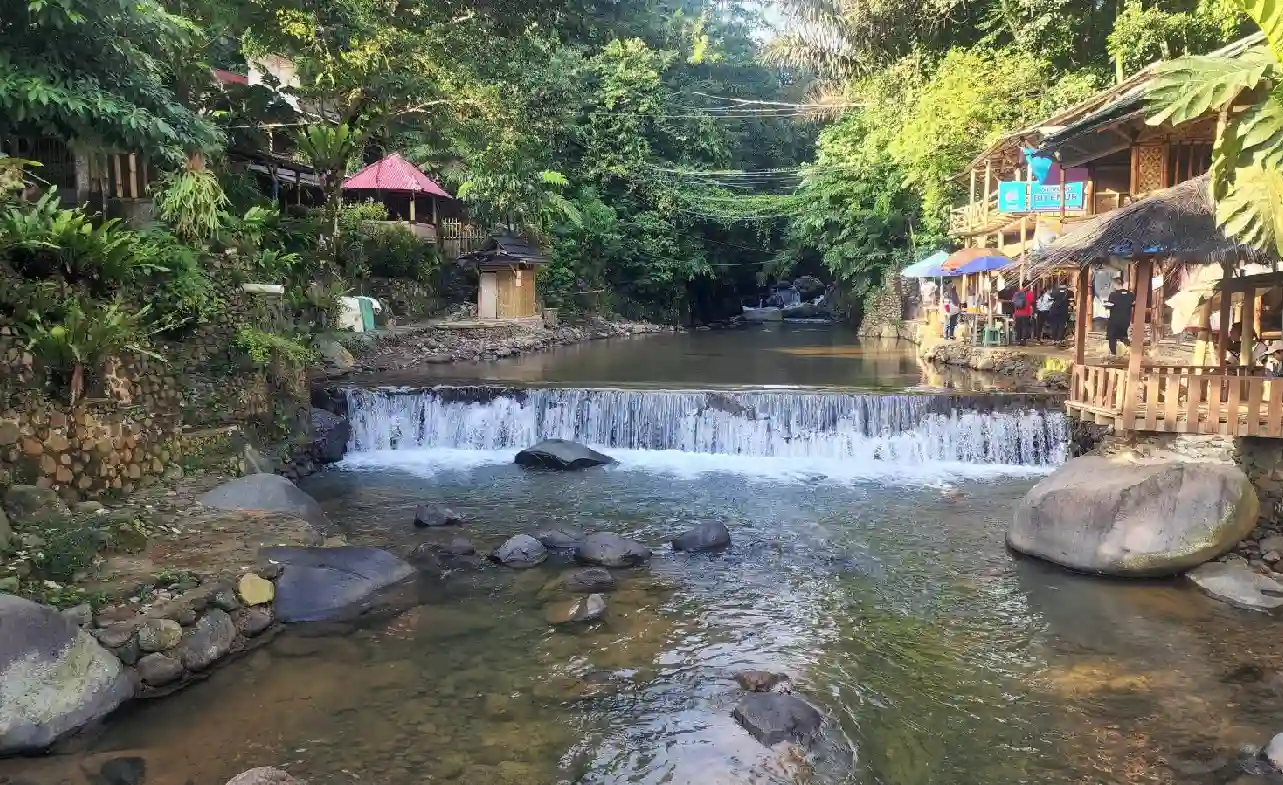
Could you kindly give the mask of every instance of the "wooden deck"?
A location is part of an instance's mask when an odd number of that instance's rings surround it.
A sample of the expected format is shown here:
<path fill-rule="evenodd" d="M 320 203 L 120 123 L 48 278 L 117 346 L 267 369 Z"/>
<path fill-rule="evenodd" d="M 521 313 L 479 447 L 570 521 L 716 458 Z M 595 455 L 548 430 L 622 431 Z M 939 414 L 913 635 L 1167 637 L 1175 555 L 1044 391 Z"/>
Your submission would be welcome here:
<path fill-rule="evenodd" d="M 1259 375 L 1259 370 L 1233 367 L 1181 366 L 1151 366 L 1143 368 L 1138 382 L 1129 390 L 1127 368 L 1091 365 L 1075 365 L 1071 377 L 1070 395 L 1066 407 L 1071 416 L 1112 426 L 1116 431 L 1140 431 L 1283 438 L 1283 379 Z"/>

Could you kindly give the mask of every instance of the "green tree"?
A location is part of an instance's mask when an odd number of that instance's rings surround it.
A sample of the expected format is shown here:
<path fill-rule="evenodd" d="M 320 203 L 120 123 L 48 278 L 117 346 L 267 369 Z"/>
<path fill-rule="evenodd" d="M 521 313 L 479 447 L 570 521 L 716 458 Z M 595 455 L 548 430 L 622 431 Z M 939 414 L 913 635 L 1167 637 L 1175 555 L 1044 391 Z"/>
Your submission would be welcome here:
<path fill-rule="evenodd" d="M 1152 111 L 1148 120 L 1151 125 L 1186 122 L 1217 111 L 1222 117 L 1213 153 L 1212 182 L 1218 222 L 1226 232 L 1251 246 L 1283 253 L 1283 9 L 1271 0 L 1234 0 L 1263 30 L 1265 41 L 1236 58 L 1185 57 L 1165 65 L 1149 96 Z M 1235 107 L 1246 105 L 1245 111 L 1235 113 Z"/>
<path fill-rule="evenodd" d="M 0 0 L 0 135 L 46 134 L 69 139 L 81 145 L 140 151 L 172 164 L 181 163 L 189 152 L 216 148 L 221 138 L 213 124 L 179 100 L 172 88 L 175 61 L 180 63 L 195 31 L 190 22 L 167 12 L 151 0 Z"/>

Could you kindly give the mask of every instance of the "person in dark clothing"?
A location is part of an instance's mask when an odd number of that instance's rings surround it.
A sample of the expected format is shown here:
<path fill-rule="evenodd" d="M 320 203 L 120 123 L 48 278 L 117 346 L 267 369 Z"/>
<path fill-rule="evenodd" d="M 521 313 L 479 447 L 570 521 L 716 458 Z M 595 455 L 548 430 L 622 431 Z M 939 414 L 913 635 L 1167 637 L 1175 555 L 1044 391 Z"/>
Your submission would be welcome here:
<path fill-rule="evenodd" d="M 1009 301 L 1012 306 L 1012 312 L 1014 324 L 1015 340 L 1020 345 L 1026 345 L 1032 333 L 1031 324 L 1034 311 L 1035 300 L 1031 289 L 1019 286 L 1013 290 Z"/>
<path fill-rule="evenodd" d="M 1106 337 L 1111 355 L 1116 355 L 1116 344 L 1120 342 L 1130 348 L 1131 344 L 1128 338 L 1128 332 L 1135 300 L 1134 294 L 1127 289 L 1125 281 L 1119 276 L 1115 281 L 1115 287 L 1105 305 L 1109 312 L 1106 328 Z"/>
<path fill-rule="evenodd" d="M 1069 313 L 1069 291 L 1062 285 L 1056 284 L 1050 292 L 1051 300 L 1051 306 L 1047 313 L 1047 322 L 1049 326 L 1051 340 L 1056 343 L 1063 341 Z"/>

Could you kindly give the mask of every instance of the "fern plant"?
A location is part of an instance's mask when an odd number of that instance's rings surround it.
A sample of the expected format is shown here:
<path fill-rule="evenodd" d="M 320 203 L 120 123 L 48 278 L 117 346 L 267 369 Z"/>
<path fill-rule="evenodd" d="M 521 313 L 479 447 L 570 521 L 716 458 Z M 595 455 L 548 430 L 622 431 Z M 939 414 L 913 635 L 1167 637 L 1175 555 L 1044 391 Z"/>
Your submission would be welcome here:
<path fill-rule="evenodd" d="M 1273 0 L 1233 0 L 1264 32 L 1264 42 L 1235 58 L 1211 57 L 1184 57 L 1163 66 L 1148 97 L 1152 110 L 1149 125 L 1178 124 L 1191 121 L 1210 112 L 1222 113 L 1213 155 L 1211 174 L 1217 221 L 1225 232 L 1251 247 L 1283 254 L 1283 6 Z M 1234 115 L 1233 108 L 1247 104 L 1247 109 Z"/>
<path fill-rule="evenodd" d="M 171 226 L 176 234 L 189 241 L 203 243 L 215 237 L 222 228 L 226 209 L 230 206 L 230 202 L 212 169 L 189 167 L 163 176 L 154 195 L 156 209 L 162 220 Z"/>
<path fill-rule="evenodd" d="M 82 301 L 80 297 L 73 297 L 62 304 L 61 313 L 29 311 L 21 327 L 28 349 L 44 369 L 48 378 L 60 392 L 66 390 L 73 405 L 80 399 L 89 383 L 87 379 L 110 358 L 126 354 L 144 355 L 159 360 L 160 356 L 146 348 L 145 341 L 154 331 L 145 327 L 150 308 L 133 309 L 121 301 L 114 301 L 103 304 Z"/>

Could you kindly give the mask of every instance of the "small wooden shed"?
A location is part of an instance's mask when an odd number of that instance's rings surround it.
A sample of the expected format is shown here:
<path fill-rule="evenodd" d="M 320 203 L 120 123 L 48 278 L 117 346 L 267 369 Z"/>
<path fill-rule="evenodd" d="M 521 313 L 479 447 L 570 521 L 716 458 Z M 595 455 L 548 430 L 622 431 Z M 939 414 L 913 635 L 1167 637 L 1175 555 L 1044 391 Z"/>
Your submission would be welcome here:
<path fill-rule="evenodd" d="M 541 255 L 538 248 L 520 237 L 507 232 L 489 237 L 480 248 L 459 257 L 458 263 L 475 267 L 479 274 L 478 319 L 512 319 L 536 317 L 540 315 L 536 284 L 537 272 L 550 261 Z"/>

